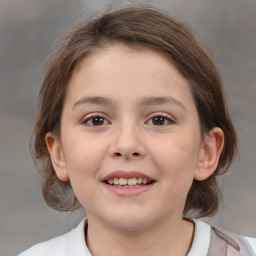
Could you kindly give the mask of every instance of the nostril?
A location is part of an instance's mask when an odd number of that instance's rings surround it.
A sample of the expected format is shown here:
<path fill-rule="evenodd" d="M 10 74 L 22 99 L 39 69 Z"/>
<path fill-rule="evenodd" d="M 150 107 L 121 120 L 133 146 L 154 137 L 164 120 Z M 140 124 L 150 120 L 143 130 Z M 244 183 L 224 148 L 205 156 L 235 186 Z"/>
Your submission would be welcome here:
<path fill-rule="evenodd" d="M 132 153 L 132 156 L 137 157 L 141 155 L 137 152 L 133 152 L 135 153 Z M 118 152 L 117 151 L 114 155 L 117 157 L 123 156 L 122 155 L 122 154 Z"/>

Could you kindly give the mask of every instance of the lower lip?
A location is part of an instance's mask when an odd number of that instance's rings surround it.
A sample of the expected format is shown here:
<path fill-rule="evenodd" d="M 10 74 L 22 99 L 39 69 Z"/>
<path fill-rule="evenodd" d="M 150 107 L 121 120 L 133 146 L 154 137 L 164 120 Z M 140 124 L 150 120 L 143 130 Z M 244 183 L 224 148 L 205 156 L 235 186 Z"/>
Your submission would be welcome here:
<path fill-rule="evenodd" d="M 129 188 L 113 186 L 108 184 L 104 182 L 103 183 L 103 184 L 107 189 L 116 194 L 120 196 L 127 197 L 132 196 L 136 196 L 141 194 L 149 190 L 154 186 L 155 182 L 147 185 L 141 185 L 143 186 Z"/>

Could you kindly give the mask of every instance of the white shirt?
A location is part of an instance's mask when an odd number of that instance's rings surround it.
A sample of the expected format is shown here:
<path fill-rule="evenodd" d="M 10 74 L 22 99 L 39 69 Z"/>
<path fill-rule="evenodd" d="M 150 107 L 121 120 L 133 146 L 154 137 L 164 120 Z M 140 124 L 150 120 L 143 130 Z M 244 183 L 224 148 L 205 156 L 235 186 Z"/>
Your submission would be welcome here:
<path fill-rule="evenodd" d="M 69 232 L 61 236 L 57 237 L 45 242 L 35 245 L 29 249 L 18 255 L 19 256 L 82 256 L 92 256 L 86 244 L 84 231 L 85 219 L 80 222 L 80 224 L 76 228 Z M 193 241 L 192 246 L 187 256 L 206 256 L 210 245 L 211 233 L 211 226 L 199 220 L 193 220 L 195 227 L 194 237 Z M 246 238 L 249 243 L 250 243 L 253 248 L 255 255 L 256 256 L 256 238 Z"/>

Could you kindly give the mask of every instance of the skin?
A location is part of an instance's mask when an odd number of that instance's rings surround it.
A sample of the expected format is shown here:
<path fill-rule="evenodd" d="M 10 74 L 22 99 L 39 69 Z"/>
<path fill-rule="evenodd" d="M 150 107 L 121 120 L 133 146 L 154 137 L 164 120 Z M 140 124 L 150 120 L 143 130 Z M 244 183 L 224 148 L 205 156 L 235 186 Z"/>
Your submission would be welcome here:
<path fill-rule="evenodd" d="M 74 191 L 81 204 L 86 208 L 88 221 L 87 244 L 93 255 L 187 255 L 192 242 L 194 228 L 192 223 L 181 219 L 188 192 L 194 179 L 203 180 L 210 176 L 216 168 L 223 145 L 224 137 L 221 129 L 215 128 L 202 138 L 200 132 L 199 119 L 195 104 L 189 87 L 189 83 L 177 70 L 170 60 L 160 53 L 145 49 L 128 48 L 122 45 L 118 45 L 99 50 L 84 60 L 77 68 L 71 80 L 63 109 L 61 124 L 61 136 L 55 136 L 53 132 L 46 135 L 46 141 L 56 173 L 62 181 L 70 179 Z M 124 197 L 117 195 L 106 188 L 102 182 L 103 177 L 116 170 L 130 171 L 135 170 L 149 176 L 155 180 L 154 185 L 147 191 L 136 196 Z M 156 121 L 156 117 L 162 117 L 160 126 Z M 99 126 L 95 116 L 102 118 Z M 94 97 L 100 97 L 106 99 L 99 101 Z M 93 96 L 94 100 L 87 100 Z"/>

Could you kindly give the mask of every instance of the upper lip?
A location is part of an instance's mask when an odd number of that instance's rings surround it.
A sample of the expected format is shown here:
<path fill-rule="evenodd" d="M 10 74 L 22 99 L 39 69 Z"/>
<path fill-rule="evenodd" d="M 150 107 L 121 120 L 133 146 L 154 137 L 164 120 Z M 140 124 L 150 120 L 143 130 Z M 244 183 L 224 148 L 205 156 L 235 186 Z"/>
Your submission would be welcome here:
<path fill-rule="evenodd" d="M 128 171 L 119 170 L 112 172 L 104 177 L 102 178 L 102 182 L 103 181 L 116 178 L 125 178 L 127 179 L 135 177 L 137 178 L 142 177 L 140 178 L 147 179 L 149 181 L 154 181 L 154 179 L 140 172 L 136 171 Z"/>

